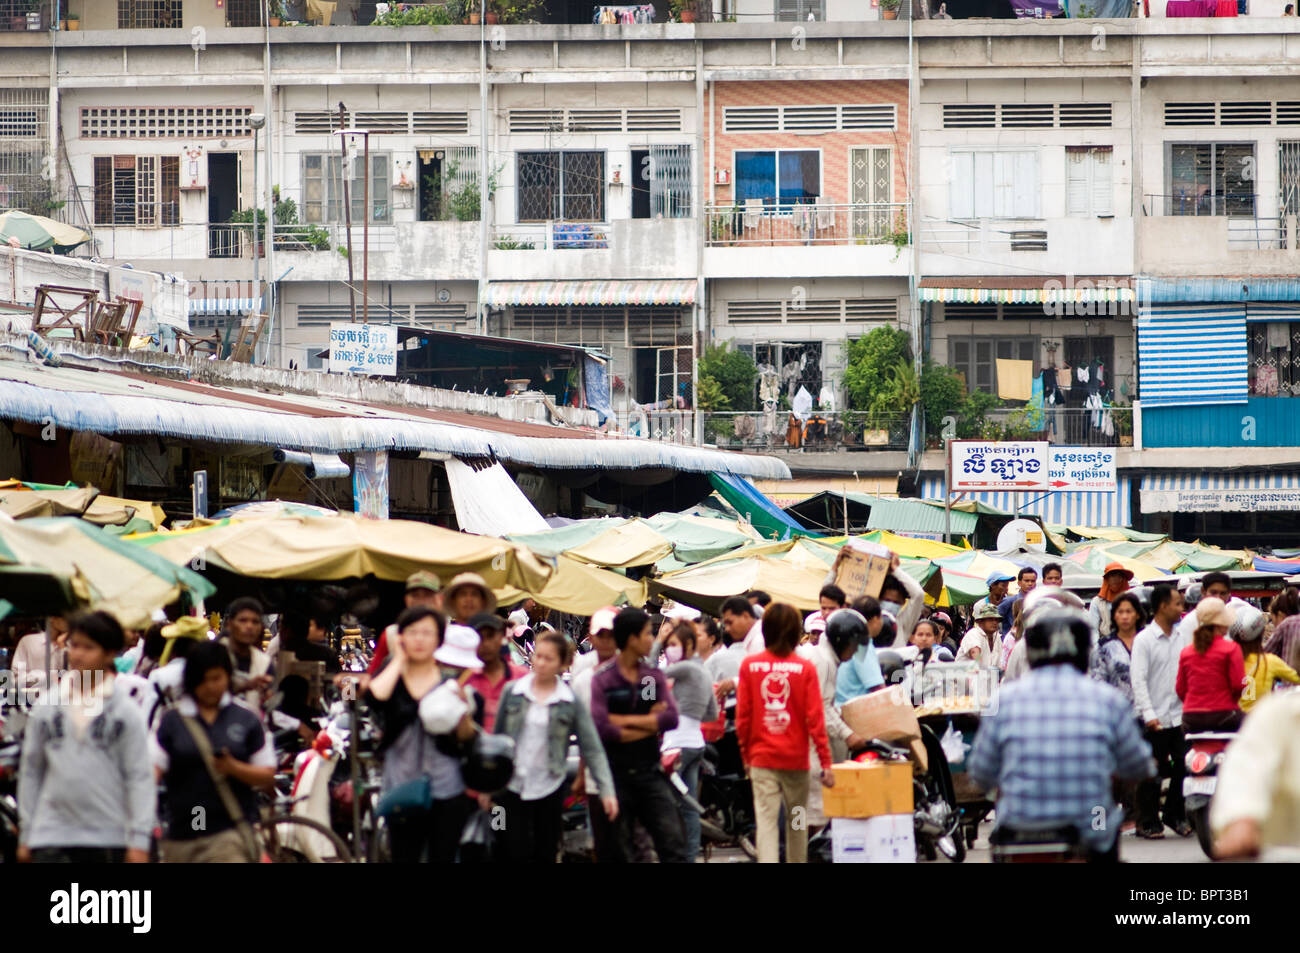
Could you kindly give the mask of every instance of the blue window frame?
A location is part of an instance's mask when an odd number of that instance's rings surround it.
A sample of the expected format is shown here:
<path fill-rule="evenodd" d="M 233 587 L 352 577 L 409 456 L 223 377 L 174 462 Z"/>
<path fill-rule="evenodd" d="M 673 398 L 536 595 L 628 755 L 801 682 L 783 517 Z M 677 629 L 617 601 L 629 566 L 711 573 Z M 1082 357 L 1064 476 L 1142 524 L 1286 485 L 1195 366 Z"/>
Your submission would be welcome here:
<path fill-rule="evenodd" d="M 760 199 L 765 206 L 785 208 L 792 205 L 815 203 L 821 194 L 821 156 L 818 150 L 748 150 L 735 152 L 736 184 L 736 199 L 741 204 L 750 199 Z"/>

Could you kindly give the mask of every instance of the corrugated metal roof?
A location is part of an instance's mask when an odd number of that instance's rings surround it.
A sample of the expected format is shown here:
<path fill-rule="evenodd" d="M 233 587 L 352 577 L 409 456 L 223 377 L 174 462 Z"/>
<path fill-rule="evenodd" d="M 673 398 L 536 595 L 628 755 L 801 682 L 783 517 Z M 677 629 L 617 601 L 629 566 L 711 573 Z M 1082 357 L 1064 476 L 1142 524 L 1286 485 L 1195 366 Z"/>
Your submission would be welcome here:
<path fill-rule="evenodd" d="M 1138 279 L 1139 300 L 1145 303 L 1194 302 L 1295 301 L 1300 301 L 1300 277 L 1219 276 L 1215 277 L 1185 277 L 1169 278 L 1147 277 Z"/>
<path fill-rule="evenodd" d="M 256 391 L 148 377 L 142 374 L 102 372 L 66 367 L 57 368 L 0 360 L 0 418 L 106 434 L 148 434 L 172 438 L 259 445 L 332 453 L 383 449 L 433 451 L 459 456 L 488 457 L 539 467 L 574 469 L 626 469 L 654 467 L 701 473 L 720 472 L 774 479 L 789 479 L 789 467 L 775 458 L 727 452 L 453 412 L 365 404 L 318 396 L 263 394 Z"/>

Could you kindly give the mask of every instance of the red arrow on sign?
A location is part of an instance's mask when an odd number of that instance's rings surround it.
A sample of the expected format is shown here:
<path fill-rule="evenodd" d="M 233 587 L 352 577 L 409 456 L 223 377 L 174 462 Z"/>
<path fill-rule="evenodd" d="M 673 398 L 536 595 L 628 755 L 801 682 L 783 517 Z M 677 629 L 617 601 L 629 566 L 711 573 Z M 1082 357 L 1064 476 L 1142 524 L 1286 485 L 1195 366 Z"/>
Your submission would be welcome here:
<path fill-rule="evenodd" d="M 1070 485 L 1068 481 L 1052 481 L 1051 486 L 1056 487 L 1061 487 Z"/>

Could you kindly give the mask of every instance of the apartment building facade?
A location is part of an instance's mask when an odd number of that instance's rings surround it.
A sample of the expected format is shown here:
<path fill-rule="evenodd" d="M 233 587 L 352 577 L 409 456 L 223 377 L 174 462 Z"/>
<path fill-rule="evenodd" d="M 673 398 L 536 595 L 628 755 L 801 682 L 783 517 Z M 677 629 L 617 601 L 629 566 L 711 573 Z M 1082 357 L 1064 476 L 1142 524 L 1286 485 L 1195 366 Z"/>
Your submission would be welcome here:
<path fill-rule="evenodd" d="M 1294 91 L 1300 36 L 1269 7 L 1229 20 L 1074 20 L 875 22 L 877 9 L 737 7 L 738 23 L 507 26 L 482 39 L 478 28 L 326 27 L 259 29 L 191 0 L 173 5 L 172 28 L 117 19 L 88 4 L 78 32 L 7 34 L 0 103 L 0 190 L 7 205 L 46 206 L 93 231 L 96 256 L 182 274 L 199 285 L 190 320 L 202 332 L 258 307 L 270 310 L 269 362 L 318 368 L 333 320 L 377 321 L 590 346 L 609 354 L 620 425 L 637 405 L 664 408 L 657 437 L 692 439 L 695 360 L 706 345 L 729 342 L 777 373 L 786 399 L 800 387 L 842 409 L 846 342 L 884 324 L 907 329 L 922 354 L 961 373 L 969 389 L 1005 393 L 998 361 L 1030 362 L 1032 380 L 1060 389 L 1061 405 L 1043 432 L 1056 443 L 1113 448 L 1123 477 L 1111 499 L 1045 500 L 1039 510 L 1051 519 L 1149 525 L 1188 534 L 1286 531 L 1286 516 L 1166 509 L 1205 447 L 1228 448 L 1252 494 L 1277 491 L 1300 462 L 1291 401 L 1300 396 L 1297 254 L 1300 98 Z M 789 455 L 807 470 L 899 475 L 921 492 L 938 490 L 942 456 L 918 444 L 852 452 L 836 442 Z M 1209 320 L 1226 359 L 1181 366 L 1170 385 L 1168 341 Z M 279 203 L 272 239 L 257 246 L 231 216 Z M 487 168 L 486 227 L 477 183 Z M 1210 496 L 1193 506 L 1248 506 Z"/>

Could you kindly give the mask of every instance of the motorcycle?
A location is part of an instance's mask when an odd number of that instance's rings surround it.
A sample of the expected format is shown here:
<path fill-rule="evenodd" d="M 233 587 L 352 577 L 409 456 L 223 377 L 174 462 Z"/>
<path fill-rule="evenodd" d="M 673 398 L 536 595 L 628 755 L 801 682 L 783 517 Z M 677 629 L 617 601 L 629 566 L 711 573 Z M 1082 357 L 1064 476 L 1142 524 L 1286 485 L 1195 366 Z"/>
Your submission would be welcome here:
<path fill-rule="evenodd" d="M 699 803 L 701 828 L 701 848 L 706 857 L 713 847 L 738 847 L 751 859 L 757 860 L 755 840 L 755 822 L 752 785 L 745 775 L 733 726 L 729 726 L 725 734 L 715 744 L 706 744 L 701 762 Z"/>
<path fill-rule="evenodd" d="M 1212 835 L 1209 823 L 1210 804 L 1216 789 L 1218 767 L 1222 763 L 1226 747 L 1236 736 L 1232 732 L 1200 732 L 1186 734 L 1185 776 L 1183 782 L 1183 791 L 1186 816 L 1194 830 L 1199 844 L 1207 857 L 1212 857 Z"/>
<path fill-rule="evenodd" d="M 1079 841 L 1078 829 L 1070 825 L 1040 830 L 1002 828 L 994 832 L 991 842 L 991 858 L 993 863 L 1075 863 L 1087 861 L 1087 852 Z"/>

